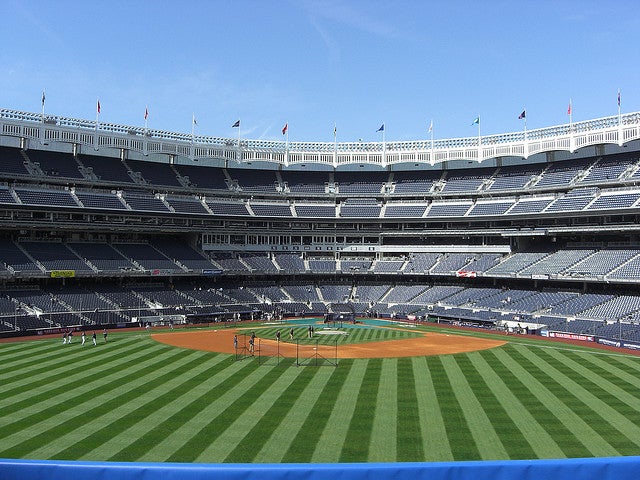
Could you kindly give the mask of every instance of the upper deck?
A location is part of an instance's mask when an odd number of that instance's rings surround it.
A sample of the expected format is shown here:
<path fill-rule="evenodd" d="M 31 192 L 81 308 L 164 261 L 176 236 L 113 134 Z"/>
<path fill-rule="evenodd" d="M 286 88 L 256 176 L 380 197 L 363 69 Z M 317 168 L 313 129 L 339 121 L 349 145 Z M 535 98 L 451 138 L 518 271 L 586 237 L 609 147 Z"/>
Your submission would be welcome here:
<path fill-rule="evenodd" d="M 175 158 L 180 157 L 194 161 L 206 159 L 241 165 L 251 162 L 265 162 L 287 166 L 299 164 L 316 164 L 335 168 L 352 164 L 361 164 L 382 167 L 411 163 L 416 164 L 435 165 L 446 162 L 467 160 L 481 163 L 488 160 L 504 157 L 528 158 L 533 155 L 559 151 L 573 152 L 584 147 L 609 144 L 621 146 L 631 141 L 640 139 L 640 112 L 602 118 L 545 128 L 494 135 L 449 139 L 373 142 L 291 142 L 268 140 L 239 139 L 179 133 L 56 116 L 0 109 L 0 135 L 17 137 L 42 144 L 61 143 L 73 144 L 96 149 L 117 149 L 135 152 L 144 156 L 160 154 Z"/>

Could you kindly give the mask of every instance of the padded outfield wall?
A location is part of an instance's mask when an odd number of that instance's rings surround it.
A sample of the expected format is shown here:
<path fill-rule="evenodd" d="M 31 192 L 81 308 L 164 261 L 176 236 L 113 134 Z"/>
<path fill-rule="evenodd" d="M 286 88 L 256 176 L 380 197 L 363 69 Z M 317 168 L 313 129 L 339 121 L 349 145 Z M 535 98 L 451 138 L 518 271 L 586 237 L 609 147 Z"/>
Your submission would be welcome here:
<path fill-rule="evenodd" d="M 21 480 L 42 479 L 53 480 L 84 479 L 119 480 L 202 480 L 214 478 L 228 480 L 278 480 L 282 479 L 319 480 L 369 480 L 373 478 L 380 480 L 512 480 L 557 479 L 588 480 L 637 480 L 640 466 L 640 457 L 617 457 L 610 458 L 551 460 L 424 463 L 319 464 L 215 464 L 129 463 L 75 462 L 16 460 L 0 460 L 0 478 L 4 480 Z"/>

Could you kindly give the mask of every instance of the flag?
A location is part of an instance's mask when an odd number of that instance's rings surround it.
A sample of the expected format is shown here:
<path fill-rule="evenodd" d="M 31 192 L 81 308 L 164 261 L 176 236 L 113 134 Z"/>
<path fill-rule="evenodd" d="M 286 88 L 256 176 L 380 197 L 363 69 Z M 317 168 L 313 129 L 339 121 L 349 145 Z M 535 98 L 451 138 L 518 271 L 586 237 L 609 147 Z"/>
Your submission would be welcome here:
<path fill-rule="evenodd" d="M 237 120 L 232 126 L 232 128 L 239 128 L 240 126 L 240 120 Z"/>
<path fill-rule="evenodd" d="M 148 116 L 148 107 L 145 107 L 144 120 L 147 120 Z"/>
<path fill-rule="evenodd" d="M 617 100 L 617 104 L 619 108 L 621 105 L 621 96 L 620 89 L 618 89 Z M 43 102 L 44 104 L 44 101 Z"/>
<path fill-rule="evenodd" d="M 42 107 L 44 107 L 45 103 L 45 93 L 43 90 L 42 95 Z"/>
<path fill-rule="evenodd" d="M 433 132 L 433 120 L 431 120 L 428 131 L 429 133 Z"/>
<path fill-rule="evenodd" d="M 285 135 L 288 129 L 288 123 L 285 123 L 284 127 L 282 129 L 282 135 Z"/>
<path fill-rule="evenodd" d="M 379 127 L 380 128 L 375 131 L 377 132 L 384 131 L 384 123 Z"/>
<path fill-rule="evenodd" d="M 456 272 L 456 276 L 459 277 L 469 278 L 473 278 L 477 277 L 477 272 L 474 271 L 460 270 Z"/>
<path fill-rule="evenodd" d="M 335 138 L 337 134 L 337 127 L 335 123 L 334 124 L 334 128 L 333 133 Z"/>
<path fill-rule="evenodd" d="M 473 121 L 471 125 L 475 125 L 478 124 L 479 126 L 480 122 L 480 117 L 478 117 L 480 116 L 476 117 Z"/>
<path fill-rule="evenodd" d="M 101 113 L 101 107 L 100 102 L 101 101 L 97 100 L 97 112 L 98 114 Z"/>
<path fill-rule="evenodd" d="M 523 110 L 521 114 L 518 117 L 518 119 L 526 119 L 526 110 Z"/>
<path fill-rule="evenodd" d="M 570 99 L 568 106 L 567 113 L 567 115 L 571 115 L 572 113 L 572 103 Z"/>
<path fill-rule="evenodd" d="M 193 113 L 192 118 L 192 122 L 194 126 L 197 126 L 197 121 L 195 116 Z"/>

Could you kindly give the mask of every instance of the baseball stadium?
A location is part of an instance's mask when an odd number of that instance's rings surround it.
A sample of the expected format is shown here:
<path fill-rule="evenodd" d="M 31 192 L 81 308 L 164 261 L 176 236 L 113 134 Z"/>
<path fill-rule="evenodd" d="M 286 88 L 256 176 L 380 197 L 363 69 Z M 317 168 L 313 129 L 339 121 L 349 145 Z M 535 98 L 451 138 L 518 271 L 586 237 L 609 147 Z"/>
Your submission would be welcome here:
<path fill-rule="evenodd" d="M 0 478 L 206 478 L 401 478 L 460 479 L 483 478 L 637 478 L 640 450 L 640 112 L 491 136 L 394 142 L 296 142 L 201 136 L 0 108 Z"/>

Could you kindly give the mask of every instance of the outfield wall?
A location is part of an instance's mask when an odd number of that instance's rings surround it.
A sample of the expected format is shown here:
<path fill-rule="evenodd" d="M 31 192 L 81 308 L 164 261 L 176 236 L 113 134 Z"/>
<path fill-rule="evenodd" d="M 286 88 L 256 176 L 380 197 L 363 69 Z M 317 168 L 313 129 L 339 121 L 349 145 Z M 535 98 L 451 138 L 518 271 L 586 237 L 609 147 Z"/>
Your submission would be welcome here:
<path fill-rule="evenodd" d="M 0 480 L 28 480 L 45 478 L 49 480 L 87 479 L 116 480 L 202 480 L 214 478 L 228 480 L 278 480 L 282 479 L 321 480 L 368 480 L 372 478 L 383 480 L 516 480 L 561 479 L 570 478 L 574 480 L 637 480 L 640 467 L 640 457 L 616 457 L 608 458 L 549 460 L 420 463 L 367 463 L 345 464 L 192 464 L 80 462 L 19 460 L 0 459 Z"/>

